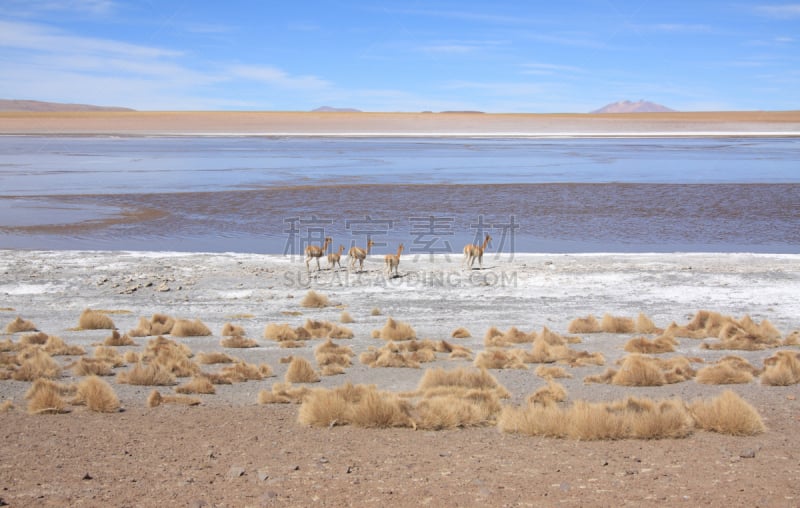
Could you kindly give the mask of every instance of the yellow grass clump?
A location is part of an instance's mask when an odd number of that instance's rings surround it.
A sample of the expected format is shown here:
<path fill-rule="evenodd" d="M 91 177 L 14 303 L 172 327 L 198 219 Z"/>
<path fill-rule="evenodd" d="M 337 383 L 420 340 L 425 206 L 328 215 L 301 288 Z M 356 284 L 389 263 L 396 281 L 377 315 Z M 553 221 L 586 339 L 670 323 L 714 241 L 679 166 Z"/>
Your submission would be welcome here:
<path fill-rule="evenodd" d="M 635 353 L 626 356 L 621 361 L 621 366 L 619 370 L 610 369 L 604 374 L 597 376 L 589 376 L 583 379 L 585 383 L 609 383 L 624 386 L 660 386 L 685 381 L 693 377 L 696 374 L 685 357 L 677 357 L 663 360 Z"/>
<path fill-rule="evenodd" d="M 104 340 L 104 346 L 136 346 L 135 342 L 132 340 L 128 334 L 120 334 L 117 330 L 113 330 L 111 335 Z"/>
<path fill-rule="evenodd" d="M 24 397 L 28 400 L 27 411 L 31 414 L 55 414 L 65 412 L 67 404 L 63 398 L 63 388 L 55 382 L 45 379 L 38 378 L 33 384 Z"/>
<path fill-rule="evenodd" d="M 467 328 L 463 327 L 459 327 L 452 332 L 451 335 L 452 338 L 470 338 L 471 334 Z"/>
<path fill-rule="evenodd" d="M 795 330 L 787 335 L 781 344 L 783 346 L 787 346 L 800 345 L 800 330 Z"/>
<path fill-rule="evenodd" d="M 220 371 L 220 375 L 230 383 L 235 383 L 244 382 L 252 380 L 263 380 L 264 378 L 273 376 L 272 370 L 270 366 L 266 364 L 256 365 L 240 361 L 226 366 Z"/>
<path fill-rule="evenodd" d="M 34 333 L 28 334 L 22 336 L 19 342 L 20 346 L 35 345 L 42 345 L 46 344 L 47 340 L 49 339 L 49 335 L 43 332 Z"/>
<path fill-rule="evenodd" d="M 286 323 L 281 324 L 269 323 L 265 328 L 263 336 L 266 339 L 274 340 L 279 342 L 288 341 L 294 341 L 298 340 L 298 333 Z"/>
<path fill-rule="evenodd" d="M 102 312 L 86 308 L 80 315 L 78 325 L 79 329 L 86 330 L 108 329 L 112 329 L 116 328 L 113 321 L 109 316 Z"/>
<path fill-rule="evenodd" d="M 376 307 L 372 309 L 370 313 L 371 316 L 377 316 L 382 315 L 382 311 L 378 308 Z"/>
<path fill-rule="evenodd" d="M 467 389 L 462 387 L 444 387 L 444 389 L 434 389 L 427 392 L 422 400 L 416 406 L 415 411 L 416 429 L 435 430 L 491 425 L 502 407 L 496 390 Z"/>
<path fill-rule="evenodd" d="M 758 369 L 754 367 L 746 360 L 737 356 L 726 356 L 714 364 L 701 368 L 697 373 L 695 377 L 696 382 L 703 384 L 710 384 L 714 385 L 727 384 L 743 384 L 751 382 L 758 373 Z"/>
<path fill-rule="evenodd" d="M 538 389 L 528 397 L 527 402 L 531 404 L 549 405 L 565 401 L 568 395 L 564 386 L 551 380 L 548 380 L 547 385 Z"/>
<path fill-rule="evenodd" d="M 546 379 L 549 378 L 572 378 L 573 376 L 569 373 L 565 371 L 562 367 L 556 366 L 550 366 L 540 365 L 535 369 L 534 373 L 538 376 Z"/>
<path fill-rule="evenodd" d="M 177 395 L 173 396 L 169 395 L 161 395 L 157 390 L 153 390 L 148 397 L 147 402 L 148 407 L 152 408 L 157 407 L 163 404 L 179 404 L 191 406 L 201 405 L 202 401 L 197 398 L 184 395 Z"/>
<path fill-rule="evenodd" d="M 657 439 L 685 437 L 691 433 L 693 426 L 692 419 L 682 402 L 677 400 L 668 400 L 656 401 L 631 397 L 625 400 L 607 403 L 594 403 L 583 401 L 575 401 L 569 408 L 562 408 L 554 404 L 530 404 L 522 408 L 508 406 L 504 408 L 498 420 L 498 428 L 504 432 L 582 440 Z"/>
<path fill-rule="evenodd" d="M 378 338 L 393 341 L 410 340 L 416 338 L 416 333 L 410 325 L 406 323 L 394 320 L 393 318 L 389 317 L 383 328 L 378 331 Z"/>
<path fill-rule="evenodd" d="M 495 392 L 500 399 L 509 398 L 510 394 L 506 388 L 498 382 L 496 378 L 485 369 L 473 369 L 461 367 L 456 369 L 448 370 L 436 368 L 426 370 L 418 385 L 417 390 L 418 393 L 424 393 L 429 390 L 441 387 L 459 387 L 469 389 L 487 390 Z"/>
<path fill-rule="evenodd" d="M 36 348 L 32 348 L 21 352 L 17 355 L 17 360 L 20 365 L 13 373 L 12 378 L 18 381 L 33 381 L 39 378 L 47 378 L 52 379 L 60 377 L 61 373 L 61 366 L 45 351 Z"/>
<path fill-rule="evenodd" d="M 632 318 L 613 316 L 607 313 L 603 317 L 600 324 L 600 328 L 602 332 L 609 333 L 619 334 L 634 333 L 636 330 L 636 324 Z"/>
<path fill-rule="evenodd" d="M 175 322 L 170 333 L 174 337 L 187 337 L 208 336 L 212 335 L 211 330 L 199 319 L 192 320 L 178 319 Z"/>
<path fill-rule="evenodd" d="M 44 345 L 43 349 L 51 355 L 54 356 L 67 356 L 84 355 L 86 352 L 83 347 L 76 345 L 68 345 L 59 337 L 51 335 Z"/>
<path fill-rule="evenodd" d="M 175 392 L 182 394 L 215 394 L 216 391 L 214 386 L 207 376 L 195 376 L 189 381 L 175 388 Z"/>
<path fill-rule="evenodd" d="M 225 353 L 217 352 L 200 352 L 197 356 L 197 363 L 205 365 L 227 363 L 232 363 L 238 360 Z"/>
<path fill-rule="evenodd" d="M 656 354 L 671 352 L 675 352 L 675 346 L 679 343 L 673 336 L 663 335 L 652 340 L 645 337 L 638 337 L 630 340 L 624 345 L 624 350 L 631 353 Z"/>
<path fill-rule="evenodd" d="M 340 322 L 345 324 L 350 323 L 354 323 L 355 321 L 353 317 L 346 311 L 343 311 L 340 316 Z"/>
<path fill-rule="evenodd" d="M 231 323 L 225 323 L 223 326 L 221 336 L 244 336 L 246 335 L 245 331 L 243 327 L 239 325 L 235 325 Z"/>
<path fill-rule="evenodd" d="M 475 358 L 473 365 L 478 368 L 495 369 L 527 369 L 527 366 L 512 352 L 508 352 L 501 350 L 483 350 Z"/>
<path fill-rule="evenodd" d="M 694 418 L 697 427 L 707 430 L 724 434 L 740 436 L 747 436 L 759 434 L 765 431 L 765 426 L 760 416 L 753 406 L 748 403 L 733 391 L 727 390 L 719 396 L 710 400 L 697 400 L 691 403 L 689 408 Z"/>
<path fill-rule="evenodd" d="M 532 343 L 537 337 L 536 332 L 526 333 L 513 326 L 508 331 L 504 332 L 493 326 L 488 329 L 484 337 L 484 345 L 487 347 L 505 347 L 516 344 L 523 343 Z"/>
<path fill-rule="evenodd" d="M 125 363 L 137 363 L 141 361 L 141 354 L 135 351 L 129 350 L 123 355 L 123 359 Z"/>
<path fill-rule="evenodd" d="M 578 334 L 597 333 L 601 332 L 601 328 L 600 324 L 592 314 L 584 318 L 576 318 L 571 321 L 568 326 L 568 333 Z"/>
<path fill-rule="evenodd" d="M 120 402 L 113 388 L 105 381 L 96 376 L 89 376 L 78 383 L 76 397 L 73 403 L 84 405 L 91 411 L 109 413 L 118 411 L 120 407 Z"/>
<path fill-rule="evenodd" d="M 97 346 L 94 351 L 94 359 L 106 362 L 114 368 L 123 366 L 126 362 L 124 357 L 113 347 L 105 346 Z"/>
<path fill-rule="evenodd" d="M 777 386 L 788 386 L 800 383 L 800 352 L 790 351 L 778 351 L 776 354 L 764 361 L 765 368 L 761 376 L 761 383 L 764 385 Z"/>
<path fill-rule="evenodd" d="M 317 347 L 314 352 L 317 363 L 320 367 L 335 365 L 348 368 L 351 364 L 351 358 L 355 355 L 351 348 L 335 344 L 330 338 L 327 341 Z"/>
<path fill-rule="evenodd" d="M 9 399 L 4 401 L 0 404 L 0 413 L 4 413 L 9 411 L 15 408 L 13 401 Z"/>
<path fill-rule="evenodd" d="M 311 392 L 311 389 L 305 386 L 297 387 L 293 387 L 291 383 L 274 383 L 270 391 L 263 389 L 258 393 L 257 400 L 258 404 L 293 403 L 301 403 L 304 397 Z"/>
<path fill-rule="evenodd" d="M 651 318 L 640 312 L 637 317 L 635 323 L 635 332 L 642 334 L 659 334 L 663 333 L 663 329 L 658 328 L 654 323 Z"/>
<path fill-rule="evenodd" d="M 393 393 L 378 391 L 374 385 L 353 385 L 349 383 L 334 389 L 319 389 L 311 391 L 304 399 L 299 411 L 298 420 L 301 424 L 317 427 L 327 427 L 335 425 L 351 425 L 372 428 L 414 427 L 414 422 L 410 415 L 411 405 Z"/>
<path fill-rule="evenodd" d="M 112 365 L 103 359 L 93 358 L 82 358 L 71 367 L 73 373 L 77 376 L 109 376 L 113 374 L 113 370 Z"/>
<path fill-rule="evenodd" d="M 5 328 L 6 333 L 10 334 L 22 332 L 37 331 L 36 325 L 32 322 L 24 319 L 19 316 L 17 316 L 14 320 L 7 324 Z"/>
<path fill-rule="evenodd" d="M 330 305 L 329 299 L 324 295 L 316 292 L 312 290 L 309 290 L 300 303 L 301 307 L 310 308 L 322 308 L 326 307 Z"/>
<path fill-rule="evenodd" d="M 156 336 L 170 334 L 175 323 L 175 319 L 165 314 L 156 313 L 149 320 L 144 317 L 140 318 L 137 327 L 129 331 L 128 335 L 132 337 L 137 337 Z"/>
<path fill-rule="evenodd" d="M 304 358 L 300 357 L 294 357 L 291 362 L 290 362 L 285 375 L 285 381 L 289 383 L 310 383 L 319 382 L 320 378 L 317 372 L 313 368 L 310 362 Z"/>
<path fill-rule="evenodd" d="M 258 347 L 258 343 L 256 340 L 237 335 L 233 335 L 223 338 L 220 342 L 220 346 L 228 348 L 249 348 Z"/>
<path fill-rule="evenodd" d="M 137 363 L 129 370 L 118 373 L 116 378 L 118 383 L 125 384 L 145 386 L 168 386 L 177 384 L 176 377 L 166 368 L 158 364 L 147 364 Z"/>

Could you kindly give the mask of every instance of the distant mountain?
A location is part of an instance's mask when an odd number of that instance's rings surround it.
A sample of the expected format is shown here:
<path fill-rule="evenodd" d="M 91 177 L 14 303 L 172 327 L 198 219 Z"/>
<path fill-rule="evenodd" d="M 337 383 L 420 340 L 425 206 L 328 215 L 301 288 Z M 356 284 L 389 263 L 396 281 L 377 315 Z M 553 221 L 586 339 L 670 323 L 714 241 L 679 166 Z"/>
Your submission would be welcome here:
<path fill-rule="evenodd" d="M 672 112 L 676 111 L 662 105 L 647 101 L 641 100 L 634 102 L 626 100 L 608 104 L 602 108 L 591 112 L 593 114 L 618 113 L 643 113 L 666 112 Z"/>
<path fill-rule="evenodd" d="M 0 99 L 0 111 L 9 112 L 58 112 L 81 111 L 134 111 L 133 109 L 120 107 L 110 107 L 80 104 L 59 103 L 30 100 L 18 100 Z"/>
<path fill-rule="evenodd" d="M 351 108 L 339 108 L 327 106 L 322 106 L 311 111 L 314 112 L 363 112 L 357 109 Z"/>

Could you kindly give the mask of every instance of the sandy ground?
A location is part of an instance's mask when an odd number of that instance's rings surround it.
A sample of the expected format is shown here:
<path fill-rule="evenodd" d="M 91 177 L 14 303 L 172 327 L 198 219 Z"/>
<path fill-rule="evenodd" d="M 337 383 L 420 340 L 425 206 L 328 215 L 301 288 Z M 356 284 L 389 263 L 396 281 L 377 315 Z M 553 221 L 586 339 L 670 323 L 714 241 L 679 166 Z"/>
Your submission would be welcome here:
<path fill-rule="evenodd" d="M 669 505 L 796 506 L 800 503 L 800 407 L 798 387 L 767 387 L 755 382 L 730 387 L 757 408 L 769 430 L 754 437 L 733 437 L 696 430 L 689 438 L 652 441 L 581 442 L 503 434 L 493 427 L 441 431 L 383 430 L 346 427 L 311 429 L 297 423 L 298 405 L 256 405 L 257 392 L 283 380 L 286 367 L 279 359 L 292 354 L 312 358 L 318 339 L 299 349 L 284 349 L 261 336 L 267 323 L 302 324 L 307 318 L 337 322 L 343 309 L 352 315 L 355 338 L 341 341 L 359 353 L 384 342 L 370 336 L 390 316 L 413 325 L 419 337 L 448 340 L 481 352 L 487 328 L 566 331 L 572 318 L 608 313 L 632 317 L 643 311 L 658 325 L 685 324 L 700 308 L 771 322 L 784 334 L 800 328 L 800 255 L 696 254 L 486 255 L 483 270 L 462 270 L 459 257 L 403 257 L 398 278 L 388 279 L 381 273 L 382 258 L 369 258 L 365 273 L 323 270 L 309 277 L 301 259 L 266 255 L 103 252 L 0 251 L 0 323 L 4 326 L 18 315 L 35 323 L 39 329 L 90 350 L 110 334 L 108 330 L 76 331 L 79 314 L 86 308 L 111 310 L 116 326 L 124 332 L 156 312 L 204 321 L 215 335 L 177 339 L 195 352 L 224 351 L 249 362 L 270 364 L 276 377 L 219 387 L 216 395 L 202 395 L 202 406 L 146 408 L 145 399 L 152 388 L 112 383 L 126 411 L 99 415 L 74 405 L 68 415 L 27 415 L 24 396 L 30 382 L 0 381 L 0 401 L 12 400 L 16 408 L 0 414 L 0 500 L 13 506 L 375 506 L 414 506 Z M 575 348 L 604 354 L 607 365 L 569 368 L 573 378 L 560 380 L 573 400 L 615 400 L 632 394 L 657 398 L 713 396 L 726 388 L 689 381 L 655 388 L 632 388 L 582 383 L 585 376 L 602 372 L 625 354 L 623 347 L 632 334 L 587 334 Z M 334 387 L 350 381 L 399 392 L 415 389 L 425 368 L 469 366 L 471 362 L 440 357 L 422 369 L 370 368 L 357 362 L 342 375 L 325 377 L 315 386 Z M 530 370 L 496 370 L 492 373 L 513 394 L 507 404 L 519 404 L 545 382 L 535 374 Z M 239 323 L 260 347 L 228 350 L 218 345 L 223 324 Z M 710 362 L 731 352 L 700 349 L 701 340 L 681 339 L 676 355 L 694 356 Z M 303 309 L 298 303 L 310 288 L 329 297 L 334 307 Z M 736 352 L 758 366 L 775 351 Z M 461 325 L 473 332 L 470 339 L 450 339 L 450 333 Z M 148 339 L 138 338 L 136 346 L 119 348 L 141 350 Z M 68 370 L 61 382 L 78 380 Z M 65 366 L 75 357 L 57 357 Z"/>
<path fill-rule="evenodd" d="M 0 112 L 0 134 L 79 135 L 163 135 L 190 134 L 337 135 L 347 134 L 370 135 L 515 135 L 530 136 L 553 135 L 735 135 L 757 135 L 761 134 L 796 135 L 800 132 L 800 111 L 775 112 L 724 112 L 605 114 L 485 114 L 463 113 L 352 113 L 268 112 L 92 112 L 40 113 Z"/>

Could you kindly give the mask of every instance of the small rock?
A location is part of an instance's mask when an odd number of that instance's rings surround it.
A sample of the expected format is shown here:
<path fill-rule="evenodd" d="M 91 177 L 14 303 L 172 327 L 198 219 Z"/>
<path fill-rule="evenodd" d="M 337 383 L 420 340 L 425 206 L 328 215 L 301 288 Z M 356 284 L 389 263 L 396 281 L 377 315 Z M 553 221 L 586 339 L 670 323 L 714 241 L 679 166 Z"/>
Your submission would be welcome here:
<path fill-rule="evenodd" d="M 82 478 L 82 480 L 92 480 L 93 478 L 87 471 Z"/>
<path fill-rule="evenodd" d="M 245 469 L 240 467 L 234 466 L 232 466 L 229 470 L 227 474 L 227 477 L 231 479 L 240 477 L 244 475 L 245 473 Z"/>
<path fill-rule="evenodd" d="M 269 475 L 266 469 L 259 469 L 257 472 L 257 477 L 259 481 L 263 482 L 269 479 Z"/>
<path fill-rule="evenodd" d="M 753 449 L 749 449 L 744 451 L 738 455 L 742 458 L 755 458 L 757 452 Z"/>
<path fill-rule="evenodd" d="M 166 282 L 165 282 L 161 284 L 156 288 L 156 291 L 161 292 L 168 292 L 171 290 L 170 289 Z"/>
<path fill-rule="evenodd" d="M 329 462 L 329 460 L 327 458 L 323 457 L 322 456 L 319 460 L 320 463 L 325 464 Z"/>

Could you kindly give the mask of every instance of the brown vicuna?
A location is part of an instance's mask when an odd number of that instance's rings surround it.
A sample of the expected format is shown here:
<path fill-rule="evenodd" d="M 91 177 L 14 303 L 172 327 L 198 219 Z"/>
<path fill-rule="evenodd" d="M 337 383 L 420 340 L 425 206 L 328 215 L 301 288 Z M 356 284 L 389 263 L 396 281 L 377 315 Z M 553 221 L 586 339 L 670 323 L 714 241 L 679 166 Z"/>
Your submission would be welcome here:
<path fill-rule="evenodd" d="M 348 253 L 349 261 L 349 267 L 351 271 L 355 266 L 356 261 L 360 262 L 359 263 L 359 271 L 363 271 L 363 265 L 366 258 L 369 254 L 371 249 L 374 244 L 373 240 L 368 240 L 366 250 L 355 246 L 351 247 Z"/>
<path fill-rule="evenodd" d="M 319 259 L 327 252 L 329 246 L 332 242 L 332 237 L 325 237 L 324 242 L 322 247 L 311 245 L 306 246 L 305 251 L 305 262 L 307 266 L 307 271 L 311 272 L 310 271 L 310 263 L 314 258 L 316 261 L 318 271 L 321 270 L 320 263 Z"/>
<path fill-rule="evenodd" d="M 478 260 L 480 269 L 482 266 L 482 258 L 485 250 L 492 239 L 490 235 L 487 233 L 482 245 L 472 244 L 466 245 L 463 250 L 464 254 L 463 264 L 467 266 L 471 269 L 476 259 Z"/>
<path fill-rule="evenodd" d="M 385 255 L 385 269 L 387 274 L 391 276 L 392 271 L 394 271 L 395 276 L 399 276 L 398 269 L 401 255 L 405 246 L 402 243 L 398 246 L 397 253 L 393 255 L 389 254 Z"/>
<path fill-rule="evenodd" d="M 327 255 L 329 269 L 333 270 L 338 263 L 340 270 L 341 268 L 341 256 L 344 250 L 344 246 L 340 244 L 339 248 L 337 252 L 332 252 Z"/>

